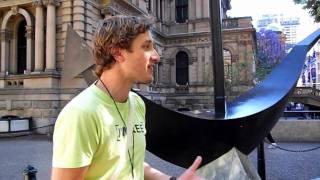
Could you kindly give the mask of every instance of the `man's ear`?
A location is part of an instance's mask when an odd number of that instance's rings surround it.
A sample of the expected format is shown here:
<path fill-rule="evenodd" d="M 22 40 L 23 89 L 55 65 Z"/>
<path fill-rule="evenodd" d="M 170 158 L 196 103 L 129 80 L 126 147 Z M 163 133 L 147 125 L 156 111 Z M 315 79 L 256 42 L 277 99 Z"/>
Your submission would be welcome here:
<path fill-rule="evenodd" d="M 111 54 L 115 60 L 119 62 L 123 61 L 124 57 L 123 59 L 123 53 L 121 49 L 119 48 L 111 48 Z"/>

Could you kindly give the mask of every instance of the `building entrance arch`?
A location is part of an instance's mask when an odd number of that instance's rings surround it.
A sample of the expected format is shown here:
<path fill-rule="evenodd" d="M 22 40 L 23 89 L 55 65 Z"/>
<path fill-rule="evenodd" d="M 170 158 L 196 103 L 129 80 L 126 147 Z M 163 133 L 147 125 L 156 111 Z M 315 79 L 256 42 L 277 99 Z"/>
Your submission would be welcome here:
<path fill-rule="evenodd" d="M 9 71 L 9 67 L 10 61 L 15 61 L 17 65 L 16 72 L 19 74 L 32 71 L 32 38 L 31 38 L 33 23 L 30 14 L 24 9 L 15 6 L 10 9 L 4 17 L 1 26 L 1 35 L 2 39 L 1 44 L 1 73 L 3 74 Z M 18 14 L 22 15 L 24 19 L 18 24 L 17 33 L 18 43 L 17 50 L 22 52 L 23 55 L 23 50 L 25 51 L 24 55 L 19 56 L 19 52 L 15 60 L 10 55 L 10 43 L 12 36 L 8 28 L 8 22 L 11 17 L 18 15 Z M 25 66 L 22 60 L 23 58 L 25 58 Z M 21 47 L 24 46 L 24 49 Z M 23 36 L 25 36 L 24 38 L 23 40 Z"/>

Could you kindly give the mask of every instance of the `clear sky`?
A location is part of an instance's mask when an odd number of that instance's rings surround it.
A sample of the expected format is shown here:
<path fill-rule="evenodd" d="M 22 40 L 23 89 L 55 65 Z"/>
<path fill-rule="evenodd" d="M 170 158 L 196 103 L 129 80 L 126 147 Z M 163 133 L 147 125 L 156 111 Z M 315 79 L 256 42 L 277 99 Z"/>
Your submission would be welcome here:
<path fill-rule="evenodd" d="M 308 13 L 308 11 L 302 8 L 302 5 L 297 5 L 291 0 L 231 0 L 232 9 L 227 12 L 228 17 L 232 17 L 251 16 L 253 19 L 253 24 L 255 25 L 257 20 L 261 15 L 266 14 L 282 14 L 290 16 L 296 16 L 300 17 L 300 20 L 303 27 L 300 32 L 298 36 L 298 41 L 305 37 L 305 36 L 309 34 L 319 27 L 319 24 L 315 24 L 312 17 Z"/>
<path fill-rule="evenodd" d="M 232 17 L 239 16 L 253 16 L 253 18 L 257 18 L 257 16 L 268 13 L 278 13 L 293 14 L 297 14 L 307 16 L 309 16 L 306 10 L 303 10 L 301 5 L 295 5 L 293 1 L 294 0 L 231 0 L 231 4 L 232 8 L 229 12 L 228 10 L 228 15 Z"/>

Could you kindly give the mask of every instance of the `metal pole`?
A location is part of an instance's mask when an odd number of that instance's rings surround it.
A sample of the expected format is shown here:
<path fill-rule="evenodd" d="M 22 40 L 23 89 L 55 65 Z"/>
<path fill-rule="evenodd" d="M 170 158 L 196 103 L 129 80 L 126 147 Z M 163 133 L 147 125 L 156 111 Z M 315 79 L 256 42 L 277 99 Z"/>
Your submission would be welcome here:
<path fill-rule="evenodd" d="M 33 166 L 29 165 L 24 169 L 23 173 L 24 177 L 24 180 L 34 180 L 38 179 L 36 178 L 37 168 L 36 170 Z"/>
<path fill-rule="evenodd" d="M 265 167 L 265 160 L 264 147 L 264 143 L 262 142 L 257 148 L 257 161 L 258 169 L 258 173 L 261 179 L 262 180 L 266 180 Z"/>
<path fill-rule="evenodd" d="M 220 0 L 211 0 L 209 1 L 210 11 L 210 23 L 211 29 L 212 53 L 213 63 L 214 89 L 214 93 L 215 113 L 216 117 L 222 117 L 222 119 L 225 115 L 226 110 L 225 93 L 224 72 L 223 53 L 222 42 L 221 21 L 220 8 L 221 4 Z"/>

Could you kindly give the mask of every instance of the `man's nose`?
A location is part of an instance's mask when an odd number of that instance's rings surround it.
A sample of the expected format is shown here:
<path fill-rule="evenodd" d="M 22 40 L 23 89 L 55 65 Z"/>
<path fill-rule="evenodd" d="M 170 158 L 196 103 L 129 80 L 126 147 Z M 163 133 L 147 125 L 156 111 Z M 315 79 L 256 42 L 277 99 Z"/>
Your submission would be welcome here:
<path fill-rule="evenodd" d="M 151 55 L 151 60 L 155 63 L 159 63 L 160 61 L 160 57 L 157 51 L 155 49 L 152 56 Z"/>

